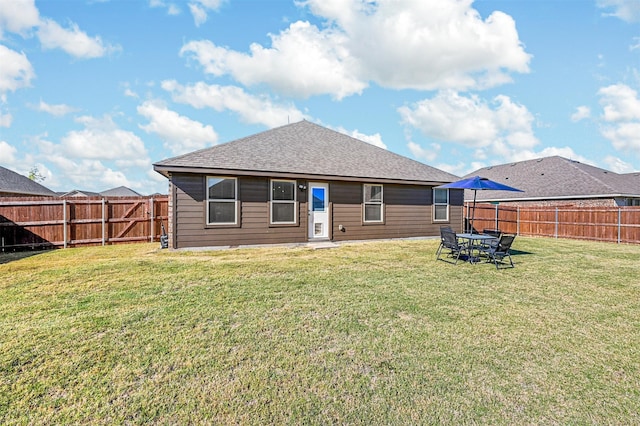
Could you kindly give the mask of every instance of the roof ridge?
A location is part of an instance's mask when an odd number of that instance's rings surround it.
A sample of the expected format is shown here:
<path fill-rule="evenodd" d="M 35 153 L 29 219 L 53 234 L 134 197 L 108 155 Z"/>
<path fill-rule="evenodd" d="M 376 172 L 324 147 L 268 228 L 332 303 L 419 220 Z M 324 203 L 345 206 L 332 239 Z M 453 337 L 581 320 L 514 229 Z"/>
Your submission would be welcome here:
<path fill-rule="evenodd" d="M 578 170 L 590 178 L 596 181 L 610 190 L 615 192 L 619 189 L 613 186 L 609 183 L 591 173 L 589 173 L 581 167 L 575 166 L 578 164 L 595 169 L 601 170 L 605 173 L 609 174 L 610 173 L 614 175 L 619 176 L 617 173 L 604 169 L 574 160 L 570 160 L 563 157 L 560 157 L 571 163 L 571 166 Z"/>

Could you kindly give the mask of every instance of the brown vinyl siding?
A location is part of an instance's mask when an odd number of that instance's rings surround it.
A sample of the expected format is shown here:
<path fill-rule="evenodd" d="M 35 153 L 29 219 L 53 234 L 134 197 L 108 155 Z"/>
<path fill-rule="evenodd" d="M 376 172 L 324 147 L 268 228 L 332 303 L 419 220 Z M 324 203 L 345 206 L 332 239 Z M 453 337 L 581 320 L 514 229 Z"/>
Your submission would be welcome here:
<path fill-rule="evenodd" d="M 298 212 L 299 216 L 297 225 L 277 226 L 270 225 L 269 182 L 268 178 L 238 177 L 238 194 L 239 208 L 238 225 L 222 226 L 206 225 L 206 194 L 205 183 L 206 175 L 174 174 L 171 179 L 176 195 L 176 208 L 174 212 L 174 218 L 176 225 L 175 248 L 207 246 L 230 246 L 250 244 L 274 244 L 306 241 L 306 203 L 298 202 Z M 306 194 L 299 191 L 297 195 L 299 201 L 305 199 Z"/>
<path fill-rule="evenodd" d="M 270 225 L 270 179 L 262 177 L 238 177 L 238 194 L 239 208 L 238 225 L 224 226 L 206 225 L 206 176 L 194 174 L 173 174 L 171 178 L 172 188 L 175 193 L 174 228 L 174 247 L 225 246 L 260 244 L 299 243 L 308 241 L 307 218 L 307 191 L 297 189 L 298 224 L 294 225 Z M 433 222 L 432 201 L 432 186 L 384 184 L 384 223 L 363 224 L 362 184 L 353 182 L 329 182 L 330 220 L 331 225 L 330 238 L 337 241 L 411 237 L 439 235 L 440 225 L 449 224 L 457 230 L 462 229 L 463 201 L 463 191 L 450 191 L 449 222 Z M 307 185 L 307 181 L 298 180 L 297 185 Z M 338 230 L 341 224 L 344 230 Z"/>
<path fill-rule="evenodd" d="M 384 223 L 363 223 L 362 202 L 362 184 L 341 182 L 331 184 L 330 195 L 333 205 L 333 239 L 337 241 L 392 238 L 400 238 L 439 235 L 440 226 L 447 224 L 459 231 L 462 227 L 462 215 L 463 191 L 450 191 L 449 222 L 433 222 L 432 201 L 432 187 L 413 185 L 385 184 L 383 192 L 384 210 Z M 339 225 L 343 226 L 344 231 L 339 230 Z"/>

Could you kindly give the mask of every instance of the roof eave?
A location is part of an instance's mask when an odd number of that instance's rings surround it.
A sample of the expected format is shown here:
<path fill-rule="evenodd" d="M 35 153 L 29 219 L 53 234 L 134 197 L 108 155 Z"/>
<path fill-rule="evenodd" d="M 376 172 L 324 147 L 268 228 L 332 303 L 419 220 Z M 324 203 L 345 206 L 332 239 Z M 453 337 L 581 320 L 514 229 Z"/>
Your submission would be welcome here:
<path fill-rule="evenodd" d="M 263 177 L 295 179 L 314 180 L 334 180 L 354 182 L 368 182 L 385 183 L 408 184 L 428 186 L 436 186 L 447 182 L 430 180 L 432 181 L 384 178 L 353 176 L 345 176 L 288 172 L 266 171 L 231 169 L 212 168 L 200 167 L 171 166 L 154 164 L 154 170 L 159 173 L 168 178 L 173 173 L 200 174 L 236 176 L 258 176 Z"/>

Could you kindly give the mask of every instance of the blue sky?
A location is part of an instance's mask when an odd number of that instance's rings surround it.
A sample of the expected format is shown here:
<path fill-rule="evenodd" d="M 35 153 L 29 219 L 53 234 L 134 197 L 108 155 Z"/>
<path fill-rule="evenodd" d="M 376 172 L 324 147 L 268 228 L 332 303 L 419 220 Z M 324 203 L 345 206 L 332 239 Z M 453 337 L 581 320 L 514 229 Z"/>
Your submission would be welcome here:
<path fill-rule="evenodd" d="M 98 191 L 124 185 L 144 194 L 167 191 L 167 180 L 152 170 L 153 162 L 306 119 L 461 176 L 485 166 L 558 154 L 621 173 L 640 171 L 640 0 L 477 0 L 368 0 L 249 1 L 241 0 L 0 0 L 0 165 L 26 175 L 35 166 L 45 179 L 42 184 L 56 191 L 78 189 Z"/>

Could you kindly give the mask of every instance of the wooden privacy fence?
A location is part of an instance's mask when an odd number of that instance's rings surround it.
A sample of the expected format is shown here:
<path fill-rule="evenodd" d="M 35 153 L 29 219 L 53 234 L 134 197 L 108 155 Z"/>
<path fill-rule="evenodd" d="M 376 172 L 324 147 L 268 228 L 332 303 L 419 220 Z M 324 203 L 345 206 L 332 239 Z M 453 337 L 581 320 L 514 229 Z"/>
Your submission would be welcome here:
<path fill-rule="evenodd" d="M 159 240 L 162 233 L 162 222 L 167 229 L 168 196 L 148 197 L 120 197 L 64 199 L 38 197 L 0 198 L 0 247 L 2 251 L 21 248 L 72 247 L 86 245 L 101 245 Z"/>
<path fill-rule="evenodd" d="M 475 208 L 474 229 L 478 231 L 485 229 L 497 229 L 507 233 L 516 233 L 520 235 L 553 237 L 604 241 L 620 243 L 640 243 L 640 207 L 520 207 L 495 204 L 478 203 Z M 467 217 L 471 217 L 473 208 L 472 203 L 467 203 Z"/>

